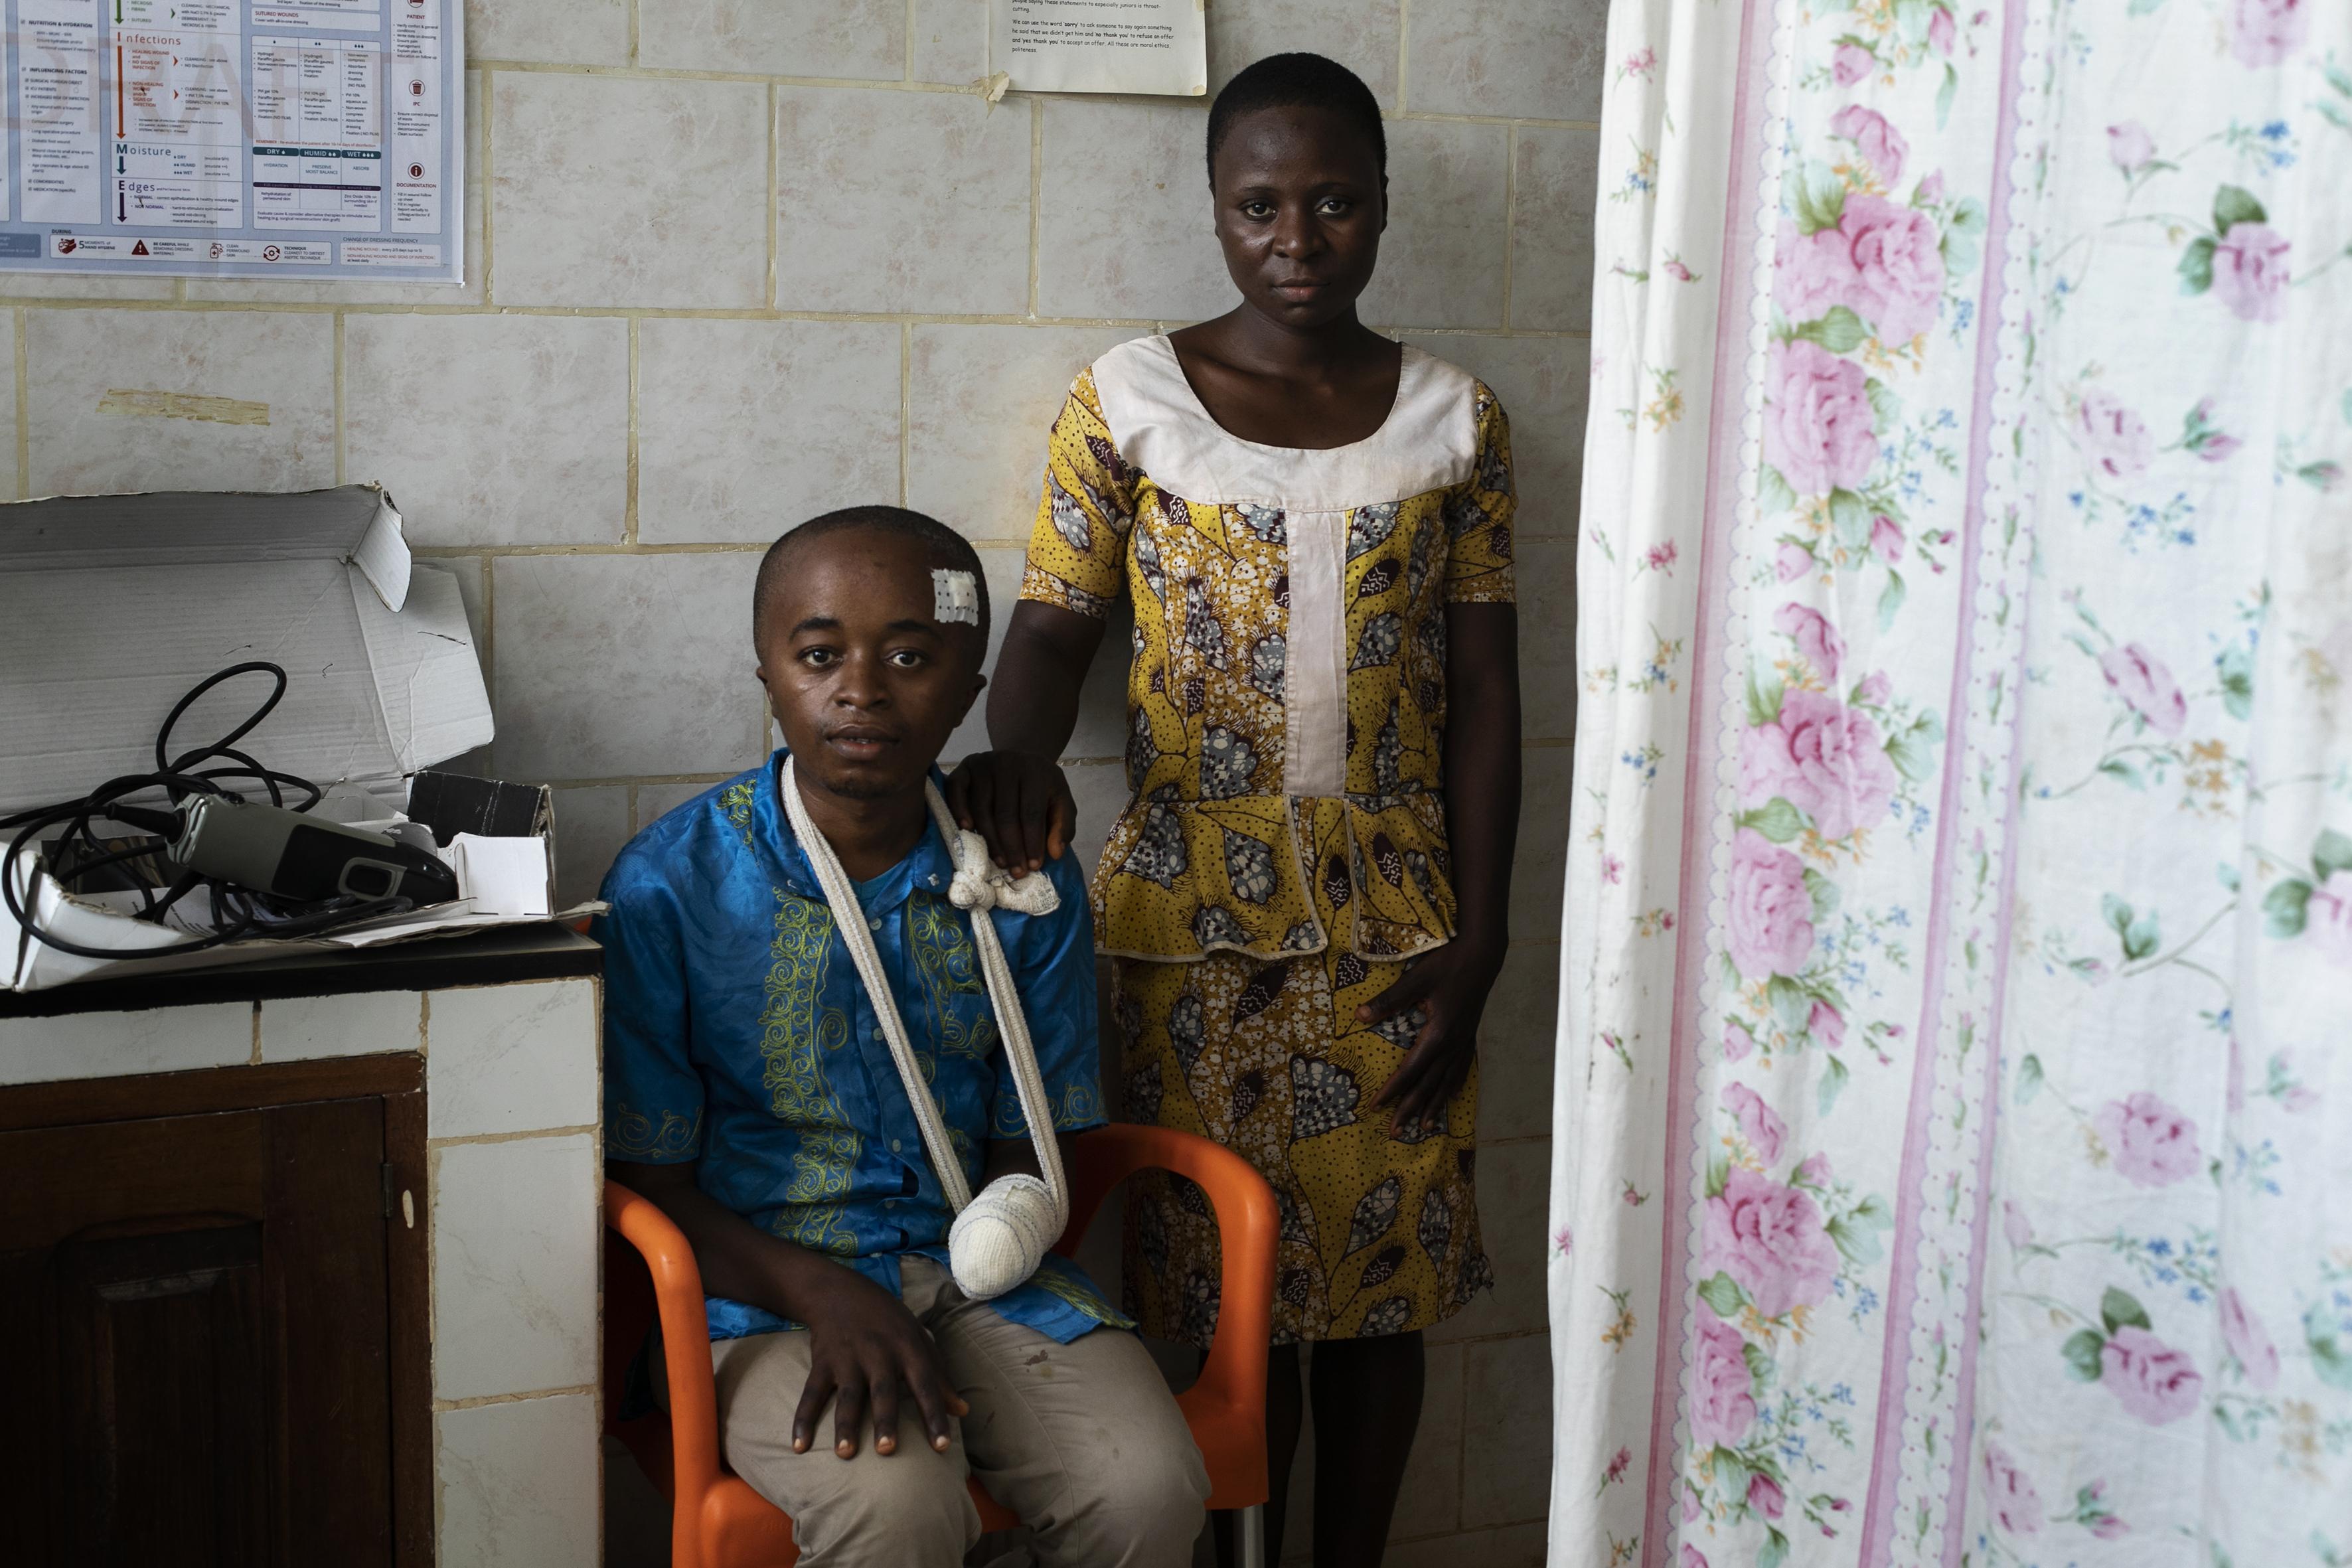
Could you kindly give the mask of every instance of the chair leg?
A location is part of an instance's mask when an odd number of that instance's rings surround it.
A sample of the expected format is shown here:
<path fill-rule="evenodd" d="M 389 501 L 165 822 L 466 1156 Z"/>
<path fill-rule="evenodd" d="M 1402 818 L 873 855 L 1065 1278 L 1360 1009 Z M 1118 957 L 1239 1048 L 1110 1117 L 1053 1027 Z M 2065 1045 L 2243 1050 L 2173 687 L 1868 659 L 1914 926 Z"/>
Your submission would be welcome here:
<path fill-rule="evenodd" d="M 1251 1505 L 1236 1510 L 1234 1524 L 1237 1568 L 1267 1568 L 1265 1552 L 1264 1505 Z"/>

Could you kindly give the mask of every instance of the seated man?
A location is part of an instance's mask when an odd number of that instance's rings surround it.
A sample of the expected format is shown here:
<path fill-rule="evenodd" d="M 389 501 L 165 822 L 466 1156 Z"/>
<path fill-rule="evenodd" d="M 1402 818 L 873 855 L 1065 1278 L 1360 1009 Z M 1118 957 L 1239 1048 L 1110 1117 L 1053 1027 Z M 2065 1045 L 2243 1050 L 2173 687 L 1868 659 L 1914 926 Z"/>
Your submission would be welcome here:
<path fill-rule="evenodd" d="M 1092 934 L 1085 889 L 1072 857 L 1052 862 L 1058 910 L 970 915 L 949 901 L 956 865 L 927 807 L 925 786 L 937 755 L 983 686 L 987 594 L 971 545 L 928 516 L 874 506 L 826 514 L 783 536 L 762 561 L 755 592 L 752 640 L 786 751 L 655 822 L 624 850 L 604 883 L 606 1151 L 613 1176 L 662 1207 L 692 1243 L 706 1289 L 723 1455 L 731 1468 L 790 1515 L 809 1568 L 942 1568 L 961 1562 L 981 1533 L 967 1474 L 1034 1528 L 1041 1562 L 1098 1568 L 1189 1563 L 1209 1484 L 1181 1415 L 1140 1342 L 1076 1267 L 1049 1254 L 1028 1282 L 984 1302 L 965 1296 L 948 1268 L 950 1212 L 888 1041 L 780 794 L 788 778 L 847 877 L 910 1046 L 970 1185 L 1039 1167 L 977 959 L 970 920 L 993 920 L 1025 1015 L 1057 1133 L 1100 1125 Z"/>

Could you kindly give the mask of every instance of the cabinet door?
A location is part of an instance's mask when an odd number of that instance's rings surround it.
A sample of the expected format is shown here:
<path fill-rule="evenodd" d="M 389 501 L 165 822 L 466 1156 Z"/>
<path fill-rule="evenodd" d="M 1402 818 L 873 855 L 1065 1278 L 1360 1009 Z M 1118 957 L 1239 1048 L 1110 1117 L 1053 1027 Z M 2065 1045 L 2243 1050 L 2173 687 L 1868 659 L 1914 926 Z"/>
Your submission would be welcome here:
<path fill-rule="evenodd" d="M 0 1504 L 33 1563 L 185 1564 L 196 1568 L 331 1563 L 373 1568 L 390 1563 L 392 1525 L 387 1284 L 383 1202 L 383 1101 L 364 1098 L 275 1109 L 0 1133 L 0 1344 L 26 1356 L 15 1410 L 0 1428 Z"/>

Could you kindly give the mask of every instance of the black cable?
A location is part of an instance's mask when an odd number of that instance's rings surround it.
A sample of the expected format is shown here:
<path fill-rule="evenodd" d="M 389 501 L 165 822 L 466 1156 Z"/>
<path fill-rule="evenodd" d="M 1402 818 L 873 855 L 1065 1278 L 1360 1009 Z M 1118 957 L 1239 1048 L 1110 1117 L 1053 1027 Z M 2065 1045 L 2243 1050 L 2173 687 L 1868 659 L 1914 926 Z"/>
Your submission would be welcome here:
<path fill-rule="evenodd" d="M 76 878 L 158 853 L 175 840 L 184 820 L 177 813 L 124 804 L 127 797 L 160 788 L 176 807 L 194 795 L 206 795 L 242 804 L 247 795 L 225 786 L 225 780 L 249 780 L 248 792 L 265 793 L 272 805 L 284 805 L 287 788 L 302 791 L 309 797 L 289 809 L 306 813 L 323 800 L 324 791 L 312 781 L 268 768 L 236 746 L 276 709 L 288 689 L 288 674 L 275 662 L 254 660 L 229 667 L 196 684 L 174 704 L 156 733 L 154 773 L 119 775 L 77 799 L 0 817 L 0 833 L 16 830 L 0 869 L 0 900 L 23 929 L 45 945 L 73 955 L 103 959 L 152 958 L 190 953 L 255 936 L 299 937 L 415 907 L 412 900 L 397 897 L 296 901 L 193 872 L 181 875 L 162 897 L 141 878 L 136 890 L 142 907 L 131 917 L 159 925 L 172 907 L 200 886 L 208 892 L 215 931 L 170 946 L 131 950 L 88 947 L 57 936 L 37 925 L 19 892 L 16 869 L 25 850 L 52 828 L 64 828 L 46 846 L 51 863 Z M 199 698 L 229 679 L 254 672 L 273 677 L 273 690 L 242 723 L 213 742 L 173 757 L 169 740 L 177 722 Z M 91 818 L 101 816 L 149 833 L 146 839 L 117 844 L 94 832 Z"/>
<path fill-rule="evenodd" d="M 196 763 L 225 753 L 268 716 L 281 701 L 289 683 L 284 668 L 272 662 L 257 660 L 231 666 L 201 681 L 180 699 L 167 715 L 157 733 L 154 749 L 158 773 L 183 773 Z M 272 692 L 246 721 L 212 744 L 191 752 L 175 762 L 167 760 L 169 737 L 176 723 L 193 703 L 211 689 L 241 674 L 266 672 L 275 678 Z"/>

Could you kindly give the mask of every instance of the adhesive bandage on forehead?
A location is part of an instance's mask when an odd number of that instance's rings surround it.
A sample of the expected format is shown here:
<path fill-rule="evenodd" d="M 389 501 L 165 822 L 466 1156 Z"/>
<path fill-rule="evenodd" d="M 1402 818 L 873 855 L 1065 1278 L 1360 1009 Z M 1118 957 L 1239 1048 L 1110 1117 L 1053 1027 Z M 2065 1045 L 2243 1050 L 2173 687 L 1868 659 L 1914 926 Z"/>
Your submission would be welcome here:
<path fill-rule="evenodd" d="M 810 818 L 797 787 L 794 762 L 786 756 L 782 792 L 789 821 L 824 890 L 838 932 L 869 997 L 918 1124 L 926 1152 L 955 1219 L 949 1235 L 950 1271 L 965 1295 L 981 1300 L 1003 1294 L 1028 1280 L 1068 1221 L 1068 1194 L 1048 1100 L 1013 980 L 989 910 L 998 907 L 1034 916 L 1059 908 L 1059 896 L 1042 872 L 1015 879 L 992 863 L 981 835 L 960 830 L 935 785 L 926 785 L 928 805 L 955 863 L 949 900 L 970 913 L 973 946 L 1044 1180 L 1020 1173 L 1004 1175 L 974 1195 L 916 1058 L 855 891 L 829 843 Z M 966 595 L 973 592 L 971 573 L 939 571 L 933 582 L 960 578 Z M 977 621 L 976 609 L 951 617 L 942 584 L 939 618 Z"/>
<path fill-rule="evenodd" d="M 959 569 L 933 569 L 930 574 L 934 590 L 934 617 L 941 623 L 957 622 L 978 626 L 980 619 L 979 588 L 973 573 Z"/>

